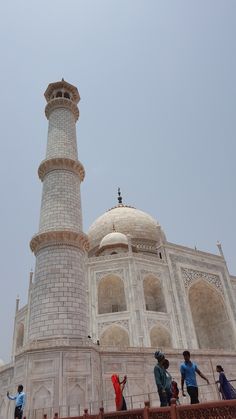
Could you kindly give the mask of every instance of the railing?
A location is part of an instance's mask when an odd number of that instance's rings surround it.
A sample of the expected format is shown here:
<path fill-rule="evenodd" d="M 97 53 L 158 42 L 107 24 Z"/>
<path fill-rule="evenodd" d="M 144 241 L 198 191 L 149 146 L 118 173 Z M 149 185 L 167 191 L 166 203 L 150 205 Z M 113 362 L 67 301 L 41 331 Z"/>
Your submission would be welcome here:
<path fill-rule="evenodd" d="M 145 402 L 145 406 L 144 408 L 115 412 L 104 412 L 104 408 L 100 408 L 99 413 L 91 416 L 86 408 L 84 411 L 84 415 L 73 417 L 73 419 L 236 419 L 236 400 L 228 400 L 208 402 L 192 405 L 176 405 L 176 399 L 171 399 L 171 406 L 159 408 L 155 407 L 150 408 L 150 401 Z M 71 419 L 71 417 L 59 417 L 57 412 L 52 416 L 48 416 L 47 414 L 43 414 L 39 419 Z M 25 416 L 24 419 L 28 419 Z"/>
<path fill-rule="evenodd" d="M 45 414 L 47 418 L 53 418 L 55 410 L 58 414 L 59 418 L 72 418 L 83 417 L 84 413 L 84 406 L 79 404 L 75 405 L 60 405 L 58 408 L 48 407 L 38 409 L 26 410 L 25 412 L 27 419 L 42 419 Z M 150 392 L 139 394 L 134 394 L 129 396 L 125 395 L 126 404 L 129 411 L 143 408 L 144 402 L 148 401 L 151 408 L 157 408 L 160 404 L 158 393 L 156 392 Z M 209 402 L 214 403 L 217 401 L 222 400 L 218 389 L 218 385 L 214 383 L 208 385 L 206 384 L 199 385 L 199 400 L 203 403 Z M 87 407 L 86 411 L 90 417 L 93 417 L 94 413 L 98 412 L 101 405 L 105 412 L 111 412 L 115 410 L 115 404 L 114 397 L 111 399 L 99 400 L 87 403 Z M 179 398 L 181 406 L 189 405 L 190 401 L 189 396 L 183 397 L 180 391 Z M 228 380 L 232 383 L 236 383 L 236 380 Z M 151 419 L 156 419 L 152 417 Z"/>

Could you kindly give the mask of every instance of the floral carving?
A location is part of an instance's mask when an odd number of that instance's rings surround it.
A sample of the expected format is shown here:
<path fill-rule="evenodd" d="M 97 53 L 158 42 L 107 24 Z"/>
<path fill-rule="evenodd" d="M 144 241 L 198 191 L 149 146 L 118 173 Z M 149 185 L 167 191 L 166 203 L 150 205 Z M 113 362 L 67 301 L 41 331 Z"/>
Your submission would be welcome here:
<path fill-rule="evenodd" d="M 170 329 L 170 321 L 168 320 L 158 319 L 151 318 L 147 319 L 149 331 L 153 326 L 157 326 L 160 325 L 166 327 L 169 331 Z"/>
<path fill-rule="evenodd" d="M 99 336 L 103 331 L 104 329 L 111 325 L 114 325 L 121 326 L 127 330 L 128 332 L 129 330 L 129 321 L 127 320 L 116 320 L 114 321 L 110 321 L 99 323 L 98 326 Z"/>
<path fill-rule="evenodd" d="M 152 411 L 150 411 L 148 416 L 149 416 L 150 419 L 171 419 L 171 414 L 169 408 L 165 408 L 165 412 L 161 411 L 156 411 L 158 410 Z"/>
<path fill-rule="evenodd" d="M 142 269 L 141 272 L 141 280 L 145 279 L 147 277 L 151 276 L 155 277 L 155 279 L 159 280 L 161 283 L 162 278 L 161 277 L 161 272 L 156 270 L 155 271 L 150 269 L 151 270 L 146 270 Z"/>
<path fill-rule="evenodd" d="M 132 413 L 132 410 L 128 410 L 123 416 L 125 416 L 125 419 L 143 419 L 143 413 L 139 411 L 142 409 L 133 411 Z M 105 418 L 108 419 L 120 419 L 120 415 L 114 413 L 114 412 L 110 413 L 112 414 L 106 413 Z M 164 419 L 168 419 L 171 417 L 169 416 L 156 416 L 156 419 L 162 418 Z M 120 413 L 119 411 L 118 413 Z"/>
<path fill-rule="evenodd" d="M 215 286 L 219 291 L 223 292 L 223 289 L 221 281 L 218 275 L 216 275 L 205 272 L 198 271 L 186 268 L 181 268 L 181 272 L 182 271 L 185 288 L 189 288 L 190 285 L 195 281 L 202 279 Z"/>
<path fill-rule="evenodd" d="M 199 407 L 195 410 L 194 408 L 194 410 L 190 408 L 182 409 L 182 405 L 180 409 L 182 410 L 178 409 L 178 415 L 179 419 L 192 419 L 199 418 L 220 419 L 231 419 L 235 417 L 236 417 L 236 406 L 224 406 L 205 407 L 201 408 Z"/>
<path fill-rule="evenodd" d="M 116 269 L 112 270 L 106 270 L 101 272 L 97 272 L 96 275 L 96 280 L 99 281 L 101 279 L 110 275 L 116 275 L 123 279 L 124 275 L 124 270 L 122 269 Z"/>
<path fill-rule="evenodd" d="M 40 165 L 38 171 L 39 178 L 40 178 L 42 182 L 45 176 L 45 175 L 51 171 L 58 169 L 66 170 L 71 171 L 79 176 L 81 181 L 83 181 L 85 176 L 85 171 L 83 165 L 78 161 L 73 160 L 68 158 L 51 158 L 53 159 L 44 160 Z"/>

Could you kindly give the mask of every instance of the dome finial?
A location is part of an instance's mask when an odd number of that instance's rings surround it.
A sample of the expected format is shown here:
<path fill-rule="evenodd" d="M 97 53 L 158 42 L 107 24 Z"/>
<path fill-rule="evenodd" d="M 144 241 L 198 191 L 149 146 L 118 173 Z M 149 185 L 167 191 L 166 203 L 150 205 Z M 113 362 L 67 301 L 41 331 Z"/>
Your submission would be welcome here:
<path fill-rule="evenodd" d="M 121 204 L 122 204 L 122 198 L 120 190 L 120 187 L 118 187 L 118 203 Z"/>
<path fill-rule="evenodd" d="M 113 222 L 113 226 L 112 231 L 115 232 L 116 232 L 115 225 Z"/>

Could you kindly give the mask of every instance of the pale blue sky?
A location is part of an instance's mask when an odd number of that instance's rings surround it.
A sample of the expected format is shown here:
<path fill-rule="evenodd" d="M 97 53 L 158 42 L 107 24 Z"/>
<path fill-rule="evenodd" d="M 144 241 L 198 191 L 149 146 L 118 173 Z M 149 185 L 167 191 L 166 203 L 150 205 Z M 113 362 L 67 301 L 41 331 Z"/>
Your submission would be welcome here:
<path fill-rule="evenodd" d="M 1 20 L 1 114 L 0 170 L 1 206 L 1 250 L 0 359 L 9 360 L 16 295 L 20 294 L 21 304 L 26 303 L 29 271 L 35 264 L 29 248 L 29 241 L 38 228 L 41 193 L 41 185 L 37 175 L 38 165 L 45 155 L 47 135 L 47 121 L 44 115 L 45 102 L 43 95 L 48 83 L 64 78 L 78 87 L 81 97 L 79 122 L 77 126 L 79 157 L 86 169 L 86 177 L 82 188 L 84 231 L 101 214 L 116 203 L 117 186 L 121 186 L 124 202 L 150 213 L 161 223 L 169 241 L 217 253 L 216 241 L 221 240 L 231 274 L 236 274 L 235 245 L 235 210 L 236 194 L 235 190 L 236 74 L 236 0 L 177 0 L 173 1 L 145 0 L 40 0 L 23 0 L 19 2 L 2 2 L 0 6 Z"/>

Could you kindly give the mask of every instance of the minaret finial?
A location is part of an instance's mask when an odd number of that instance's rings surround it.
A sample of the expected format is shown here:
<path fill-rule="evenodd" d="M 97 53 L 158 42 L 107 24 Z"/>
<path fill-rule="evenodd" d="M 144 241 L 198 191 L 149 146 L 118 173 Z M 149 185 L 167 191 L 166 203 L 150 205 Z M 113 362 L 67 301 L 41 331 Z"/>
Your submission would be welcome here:
<path fill-rule="evenodd" d="M 120 187 L 118 187 L 118 203 L 121 204 L 122 204 L 122 198 L 120 190 Z"/>
<path fill-rule="evenodd" d="M 17 295 L 16 302 L 16 310 L 14 311 L 18 312 L 19 308 L 19 304 L 20 300 L 19 295 Z"/>
<path fill-rule="evenodd" d="M 224 258 L 224 255 L 222 247 L 221 242 L 217 241 L 217 243 L 216 244 L 219 250 L 220 255 Z"/>

